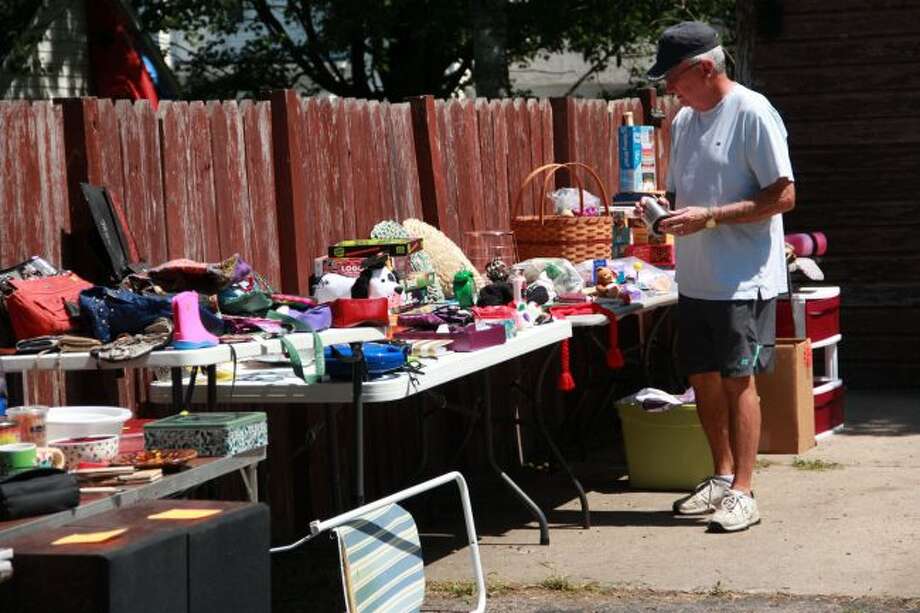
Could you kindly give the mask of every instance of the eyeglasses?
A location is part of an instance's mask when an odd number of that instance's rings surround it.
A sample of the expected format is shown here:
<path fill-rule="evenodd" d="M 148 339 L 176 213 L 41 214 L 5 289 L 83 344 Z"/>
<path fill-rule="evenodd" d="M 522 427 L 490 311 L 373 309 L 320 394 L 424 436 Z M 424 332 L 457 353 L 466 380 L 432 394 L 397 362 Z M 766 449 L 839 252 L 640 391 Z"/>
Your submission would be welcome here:
<path fill-rule="evenodd" d="M 676 82 L 678 78 L 679 78 L 701 63 L 700 61 L 694 61 L 677 70 L 672 70 L 665 74 L 665 80 L 669 82 Z"/>

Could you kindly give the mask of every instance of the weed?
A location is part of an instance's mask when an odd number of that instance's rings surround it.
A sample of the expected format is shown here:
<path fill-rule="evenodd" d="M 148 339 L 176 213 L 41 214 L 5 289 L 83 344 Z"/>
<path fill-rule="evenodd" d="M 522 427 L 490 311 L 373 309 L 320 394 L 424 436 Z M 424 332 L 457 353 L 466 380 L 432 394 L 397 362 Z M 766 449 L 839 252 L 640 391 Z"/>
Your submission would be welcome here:
<path fill-rule="evenodd" d="M 764 458 L 756 459 L 755 469 L 761 470 L 769 467 L 773 465 L 772 461 Z"/>
<path fill-rule="evenodd" d="M 723 597 L 728 594 L 728 590 L 726 590 L 722 583 L 719 579 L 710 589 L 708 592 L 708 595 L 714 597 Z"/>
<path fill-rule="evenodd" d="M 819 459 L 807 460 L 797 457 L 793 461 L 792 466 L 797 469 L 811 471 L 821 471 L 842 468 L 841 464 L 835 462 L 831 462 Z"/>
<path fill-rule="evenodd" d="M 555 574 L 552 574 L 545 578 L 539 585 L 545 589 L 553 591 L 566 592 L 572 592 L 577 590 L 580 588 L 570 581 L 567 576 Z"/>
<path fill-rule="evenodd" d="M 476 590 L 476 585 L 474 581 L 467 580 L 463 581 L 436 581 L 428 582 L 428 589 L 433 592 L 443 593 L 455 598 L 469 597 L 475 594 Z"/>

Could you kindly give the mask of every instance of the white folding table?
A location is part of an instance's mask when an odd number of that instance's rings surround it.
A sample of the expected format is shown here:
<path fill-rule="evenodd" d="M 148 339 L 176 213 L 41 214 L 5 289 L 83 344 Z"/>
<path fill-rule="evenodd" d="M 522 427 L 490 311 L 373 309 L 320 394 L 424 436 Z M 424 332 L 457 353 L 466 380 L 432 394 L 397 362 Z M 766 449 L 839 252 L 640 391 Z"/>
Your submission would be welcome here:
<path fill-rule="evenodd" d="M 376 403 L 398 401 L 469 375 L 482 375 L 483 419 L 490 466 L 528 508 L 540 525 L 541 544 L 549 544 L 548 524 L 542 511 L 498 465 L 493 452 L 491 424 L 491 389 L 488 369 L 542 348 L 554 345 L 572 335 L 571 323 L 560 320 L 523 331 L 503 344 L 468 353 L 450 353 L 434 359 L 418 358 L 423 365 L 421 372 L 416 374 L 402 373 L 387 375 L 356 385 L 352 382 L 331 381 L 308 385 L 294 375 L 290 367 L 253 369 L 241 367 L 234 382 L 218 382 L 216 386 L 216 401 L 222 403 L 290 403 L 321 404 L 330 403 L 353 404 L 356 412 L 355 429 L 355 503 L 359 506 L 364 502 L 364 425 L 363 402 Z M 540 419 L 542 409 L 534 407 L 538 423 L 579 492 L 584 513 L 588 515 L 587 500 L 579 483 L 550 439 Z M 166 384 L 154 382 L 150 387 L 150 400 L 155 403 L 168 403 L 170 391 Z M 204 401 L 200 390 L 193 390 L 192 401 Z M 549 362 L 548 358 L 539 376 L 544 377 Z M 312 373 L 312 366 L 304 369 Z"/>

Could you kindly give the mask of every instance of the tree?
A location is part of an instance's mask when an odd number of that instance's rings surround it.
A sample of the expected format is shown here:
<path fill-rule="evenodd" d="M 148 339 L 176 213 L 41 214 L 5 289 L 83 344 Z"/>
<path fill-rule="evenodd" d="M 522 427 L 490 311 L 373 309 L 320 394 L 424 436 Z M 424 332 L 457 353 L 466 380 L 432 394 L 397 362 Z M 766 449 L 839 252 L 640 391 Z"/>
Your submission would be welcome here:
<path fill-rule="evenodd" d="M 294 0 L 286 2 L 263 0 L 135 0 L 138 12 L 146 31 L 182 31 L 190 43 L 187 57 L 176 66 L 185 83 L 185 97 L 220 97 L 255 96 L 268 89 L 296 87 L 310 94 L 321 89 L 340 96 L 395 100 L 425 93 L 447 98 L 474 81 L 488 95 L 499 96 L 508 92 L 507 63 L 526 60 L 542 52 L 569 50 L 582 53 L 595 72 L 656 37 L 664 26 L 688 18 L 731 20 L 735 0 Z"/>

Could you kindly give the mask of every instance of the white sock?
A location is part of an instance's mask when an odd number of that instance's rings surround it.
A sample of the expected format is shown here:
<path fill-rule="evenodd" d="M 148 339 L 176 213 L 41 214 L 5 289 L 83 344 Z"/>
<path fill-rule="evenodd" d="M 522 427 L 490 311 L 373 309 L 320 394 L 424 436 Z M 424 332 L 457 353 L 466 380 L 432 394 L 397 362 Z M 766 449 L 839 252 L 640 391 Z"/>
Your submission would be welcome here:
<path fill-rule="evenodd" d="M 734 479 L 734 474 L 728 474 L 726 475 L 716 475 L 716 479 L 717 478 L 724 481 L 730 485 L 733 483 Z"/>

